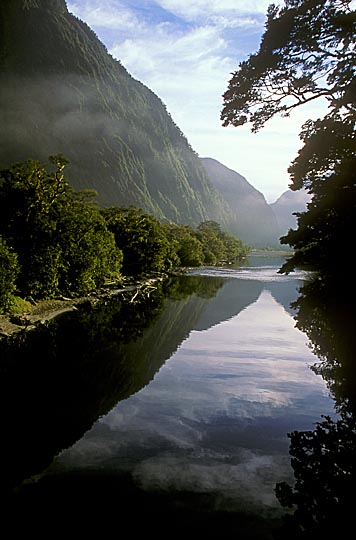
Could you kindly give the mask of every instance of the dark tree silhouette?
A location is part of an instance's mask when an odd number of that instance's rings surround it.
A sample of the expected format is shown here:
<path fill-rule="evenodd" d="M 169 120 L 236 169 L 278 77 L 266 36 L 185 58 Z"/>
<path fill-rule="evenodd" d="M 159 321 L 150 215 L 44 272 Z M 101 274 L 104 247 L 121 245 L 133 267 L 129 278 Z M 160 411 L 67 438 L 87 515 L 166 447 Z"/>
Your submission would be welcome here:
<path fill-rule="evenodd" d="M 351 225 L 355 218 L 355 163 L 356 141 L 355 133 L 356 115 L 356 53 L 355 48 L 356 13 L 350 0 L 285 0 L 285 5 L 281 9 L 272 4 L 268 10 L 266 28 L 258 52 L 239 65 L 239 69 L 233 74 L 226 92 L 221 117 L 224 126 L 251 123 L 253 133 L 262 128 L 268 120 L 277 114 L 288 117 L 292 110 L 314 100 L 321 98 L 325 99 L 328 107 L 325 117 L 316 121 L 306 120 L 300 136 L 305 145 L 289 169 L 292 182 L 290 186 L 294 191 L 304 187 L 313 196 L 306 213 L 298 214 L 298 231 L 291 231 L 280 240 L 295 249 L 295 253 L 283 268 L 283 272 L 289 272 L 297 266 L 306 266 L 333 272 L 335 255 L 351 242 Z"/>
<path fill-rule="evenodd" d="M 356 441 L 356 409 L 354 315 L 355 298 L 350 280 L 345 279 L 337 282 L 318 275 L 302 287 L 300 296 L 293 305 L 297 309 L 296 326 L 309 337 L 311 347 L 319 360 L 311 369 L 323 377 L 335 402 L 336 418 L 325 417 L 315 425 L 315 429 L 308 431 L 295 431 L 289 434 L 291 462 L 295 477 L 295 483 L 293 487 L 284 483 L 277 484 L 276 489 L 277 498 L 283 506 L 294 509 L 294 513 L 286 518 L 285 526 L 279 532 L 278 538 L 333 538 L 337 535 L 347 535 L 348 528 L 353 527 Z"/>

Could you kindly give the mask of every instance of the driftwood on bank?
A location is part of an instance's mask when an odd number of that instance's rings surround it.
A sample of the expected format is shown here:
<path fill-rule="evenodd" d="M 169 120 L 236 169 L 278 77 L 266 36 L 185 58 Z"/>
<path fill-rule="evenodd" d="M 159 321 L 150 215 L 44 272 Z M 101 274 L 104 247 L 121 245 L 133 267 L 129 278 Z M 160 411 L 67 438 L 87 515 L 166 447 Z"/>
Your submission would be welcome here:
<path fill-rule="evenodd" d="M 87 309 L 89 305 L 93 306 L 99 302 L 103 302 L 116 296 L 130 303 L 137 303 L 141 300 L 150 296 L 151 292 L 157 289 L 158 284 L 164 280 L 167 276 L 162 275 L 151 277 L 136 283 L 116 288 L 115 284 L 101 289 L 81 298 L 67 298 L 63 297 L 50 300 L 44 300 L 34 304 L 30 312 L 22 314 L 8 316 L 4 315 L 0 316 L 0 339 L 8 337 L 13 334 L 18 332 L 27 331 L 36 328 L 38 324 L 44 324 L 48 321 L 57 317 L 63 313 L 80 309 Z"/>

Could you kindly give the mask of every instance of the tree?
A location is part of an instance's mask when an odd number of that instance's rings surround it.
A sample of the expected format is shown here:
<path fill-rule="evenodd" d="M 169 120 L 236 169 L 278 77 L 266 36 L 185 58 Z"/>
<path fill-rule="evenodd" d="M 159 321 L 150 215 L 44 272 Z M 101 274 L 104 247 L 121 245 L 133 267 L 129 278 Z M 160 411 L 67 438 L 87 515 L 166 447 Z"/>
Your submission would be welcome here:
<path fill-rule="evenodd" d="M 233 74 L 224 96 L 224 104 L 221 116 L 224 126 L 238 126 L 250 122 L 254 133 L 264 126 L 267 121 L 277 114 L 288 117 L 293 109 L 320 98 L 325 99 L 328 107 L 325 117 L 316 121 L 306 120 L 301 135 L 304 146 L 289 169 L 292 191 L 305 187 L 313 196 L 306 213 L 298 215 L 298 230 L 289 232 L 281 241 L 295 247 L 295 254 L 281 270 L 292 271 L 297 265 L 304 264 L 312 267 L 334 269 L 330 261 L 343 244 L 351 240 L 350 222 L 355 222 L 355 163 L 356 141 L 355 133 L 356 115 L 356 80 L 355 76 L 356 58 L 356 13 L 350 0 L 285 0 L 285 6 L 280 8 L 272 4 L 268 9 L 266 27 L 258 52 L 239 65 L 239 69 Z"/>
<path fill-rule="evenodd" d="M 322 421 L 316 422 L 311 430 L 289 432 L 291 464 L 295 478 L 294 487 L 283 482 L 277 484 L 275 490 L 278 499 L 283 506 L 295 509 L 292 514 L 289 510 L 284 526 L 276 538 L 311 538 L 334 538 L 338 536 L 346 537 L 354 519 L 354 504 L 356 429 L 355 329 L 354 309 L 355 304 L 353 278 L 352 274 L 335 280 L 334 276 L 320 278 L 319 274 L 312 274 L 299 290 L 300 294 L 292 306 L 295 310 L 296 327 L 306 335 L 309 341 L 308 345 L 318 359 L 311 367 L 312 371 L 324 380 L 330 395 L 334 401 L 335 418 L 322 416 Z"/>
<path fill-rule="evenodd" d="M 17 253 L 20 270 L 16 286 L 26 295 L 51 295 L 58 291 L 58 268 L 61 255 L 60 251 L 57 247 L 56 234 L 56 225 L 58 218 L 58 208 L 60 203 L 71 189 L 64 177 L 63 171 L 68 161 L 63 156 L 54 156 L 49 159 L 55 166 L 55 171 L 48 173 L 43 165 L 39 161 L 29 160 L 23 163 L 17 163 L 0 173 L 0 232 Z"/>
<path fill-rule="evenodd" d="M 227 254 L 225 246 L 220 236 L 221 230 L 220 225 L 214 221 L 206 221 L 201 223 L 200 223 L 197 229 L 196 235 L 202 244 L 204 257 L 204 263 L 210 265 L 227 262 Z"/>
<path fill-rule="evenodd" d="M 322 271 L 324 275 L 336 275 L 340 269 L 339 257 L 353 242 L 353 232 L 356 215 L 356 154 L 354 124 L 336 117 L 323 119 L 313 123 L 306 123 L 302 135 L 305 145 L 289 169 L 295 188 L 304 184 L 314 196 L 307 206 L 307 212 L 297 214 L 298 228 L 281 238 L 281 242 L 290 244 L 295 250 L 295 254 L 281 269 L 286 272 L 293 270 L 296 266 L 314 270 Z"/>
<path fill-rule="evenodd" d="M 219 223 L 210 220 L 200 223 L 195 234 L 202 244 L 205 264 L 214 264 L 233 263 L 238 261 L 245 257 L 249 251 L 249 249 L 240 239 L 236 238 L 221 230 L 221 227 Z"/>
<path fill-rule="evenodd" d="M 290 450 L 291 460 L 296 482 L 293 488 L 288 484 L 284 482 L 276 484 L 275 493 L 282 506 L 294 509 L 294 513 L 287 514 L 285 525 L 277 538 L 285 538 L 304 539 L 345 537 L 354 525 L 354 492 L 355 470 L 354 459 L 356 447 L 356 428 L 354 418 L 349 417 L 333 420 L 329 417 L 325 417 L 321 422 L 316 423 L 315 429 L 308 431 L 294 431 L 288 435 L 291 441 Z"/>
<path fill-rule="evenodd" d="M 61 291 L 73 292 L 83 295 L 104 285 L 108 281 L 119 278 L 123 256 L 122 251 L 117 248 L 114 235 L 108 228 L 105 220 L 96 204 L 96 198 L 95 193 L 83 191 L 82 192 L 72 193 L 66 208 L 57 224 L 59 244 L 62 255 L 61 267 L 59 279 L 59 286 Z"/>
<path fill-rule="evenodd" d="M 16 254 L 10 250 L 3 238 L 0 235 L 0 313 L 6 312 L 11 306 L 16 288 L 16 279 L 19 271 Z"/>
<path fill-rule="evenodd" d="M 131 276 L 139 276 L 151 273 L 168 271 L 173 269 L 178 263 L 178 261 L 174 247 L 170 244 L 158 219 L 138 208 L 132 206 L 128 208 L 113 207 L 102 210 L 107 226 L 114 236 L 117 247 L 123 252 L 123 261 L 122 270 L 123 274 Z"/>
<path fill-rule="evenodd" d="M 32 160 L 12 165 L 9 169 L 0 171 L 0 233 L 17 255 L 19 271 L 16 281 L 17 290 L 24 296 L 31 296 L 35 298 L 48 298 L 60 293 L 74 293 L 83 294 L 103 283 L 105 279 L 113 274 L 117 275 L 121 262 L 121 252 L 117 249 L 113 235 L 109 232 L 91 193 L 74 191 L 63 174 L 68 161 L 62 155 L 56 155 L 49 158 L 55 169 L 48 171 L 40 162 Z"/>
<path fill-rule="evenodd" d="M 202 244 L 195 235 L 195 231 L 188 225 L 179 225 L 170 223 L 168 224 L 164 224 L 165 233 L 170 243 L 174 248 L 179 259 L 178 265 L 182 267 L 194 267 L 201 266 L 204 261 L 203 248 Z"/>

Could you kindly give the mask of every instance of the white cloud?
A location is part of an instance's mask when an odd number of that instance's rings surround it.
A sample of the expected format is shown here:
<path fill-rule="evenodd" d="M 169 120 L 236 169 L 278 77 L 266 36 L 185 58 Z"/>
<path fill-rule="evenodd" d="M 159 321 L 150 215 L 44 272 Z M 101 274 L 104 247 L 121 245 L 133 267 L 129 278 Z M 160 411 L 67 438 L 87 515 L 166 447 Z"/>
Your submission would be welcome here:
<path fill-rule="evenodd" d="M 159 0 L 158 2 L 161 6 L 184 19 L 191 21 L 215 15 L 228 14 L 237 16 L 243 14 L 265 14 L 268 6 L 271 2 L 268 0 L 208 0 Z"/>
<path fill-rule="evenodd" d="M 279 455 L 259 454 L 243 448 L 235 447 L 234 463 L 225 462 L 225 456 L 218 453 L 210 452 L 207 456 L 197 453 L 182 457 L 169 455 L 156 456 L 142 461 L 135 469 L 133 474 L 137 482 L 147 490 L 158 489 L 169 491 L 183 491 L 220 494 L 215 500 L 216 509 L 226 509 L 226 502 L 223 497 L 228 497 L 233 508 L 238 509 L 242 508 L 257 511 L 261 513 L 270 512 L 272 508 L 276 511 L 283 512 L 274 494 L 274 487 L 276 482 L 286 479 L 292 481 L 292 476 L 289 460 Z"/>
<path fill-rule="evenodd" d="M 270 123 L 258 135 L 252 135 L 248 127 L 242 128 L 221 128 L 220 113 L 222 106 L 222 96 L 227 86 L 228 81 L 237 64 L 236 59 L 229 57 L 229 44 L 218 28 L 213 26 L 195 27 L 185 32 L 173 32 L 171 25 L 159 25 L 154 34 L 147 32 L 139 39 L 128 39 L 114 47 L 111 51 L 129 70 L 135 76 L 161 97 L 175 121 L 199 155 L 214 158 L 243 175 L 272 202 L 284 191 L 288 189 L 289 179 L 287 171 L 289 165 L 295 157 L 300 146 L 298 135 L 301 125 L 306 118 L 305 113 L 296 113 L 289 119 L 277 119 Z"/>
<path fill-rule="evenodd" d="M 114 46 L 110 51 L 114 56 L 120 59 L 133 75 L 138 77 L 157 93 L 166 88 L 170 90 L 173 98 L 182 92 L 186 93 L 190 92 L 192 96 L 199 92 L 201 96 L 206 93 L 211 94 L 211 83 L 214 83 L 215 89 L 220 86 L 220 76 L 228 71 L 232 66 L 225 55 L 227 50 L 227 43 L 214 27 L 209 26 L 194 28 L 187 32 L 172 32 L 168 24 L 156 26 L 154 36 L 150 31 L 146 31 L 139 39 L 130 38 Z"/>
<path fill-rule="evenodd" d="M 126 34 L 129 31 L 137 32 L 144 26 L 141 21 L 130 8 L 125 5 L 125 2 L 120 2 L 109 0 L 100 1 L 96 0 L 74 0 L 67 3 L 69 11 L 73 13 L 84 21 L 90 26 L 94 28 L 96 27 L 117 30 L 115 31 L 124 30 Z"/>
<path fill-rule="evenodd" d="M 325 395 L 326 384 L 307 367 L 317 359 L 306 345 L 307 338 L 295 326 L 295 322 L 265 288 L 257 300 L 237 315 L 204 331 L 193 331 L 160 370 L 150 384 L 129 398 L 120 402 L 104 417 L 75 445 L 56 458 L 55 467 L 94 467 L 102 471 L 123 470 L 130 471 L 135 481 L 145 490 L 162 490 L 216 494 L 216 504 L 226 509 L 226 496 L 232 506 L 263 512 L 280 507 L 274 495 L 274 484 L 281 481 L 294 482 L 288 452 L 287 429 L 310 429 L 321 414 L 333 413 L 333 401 Z"/>
<path fill-rule="evenodd" d="M 273 203 L 288 187 L 290 181 L 287 170 L 301 145 L 298 135 L 302 124 L 309 116 L 315 118 L 317 114 L 314 109 L 296 111 L 290 119 L 274 119 L 257 135 L 251 134 L 249 128 L 222 128 L 221 123 L 222 95 L 225 91 L 232 73 L 238 68 L 238 63 L 257 50 L 264 27 L 265 15 L 270 0 L 162 0 L 139 2 L 132 0 L 74 0 L 68 3 L 69 9 L 91 26 L 107 46 L 114 57 L 118 58 L 131 74 L 150 88 L 162 99 L 175 122 L 187 137 L 194 150 L 201 156 L 214 158 L 243 175 Z"/>

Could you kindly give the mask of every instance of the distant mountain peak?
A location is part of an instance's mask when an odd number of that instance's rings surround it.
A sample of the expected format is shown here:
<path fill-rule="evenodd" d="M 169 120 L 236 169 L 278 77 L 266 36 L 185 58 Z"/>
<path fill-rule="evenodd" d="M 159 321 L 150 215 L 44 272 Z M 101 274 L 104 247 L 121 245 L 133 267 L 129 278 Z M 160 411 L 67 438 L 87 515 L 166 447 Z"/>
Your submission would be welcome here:
<path fill-rule="evenodd" d="M 290 203 L 290 204 L 295 206 L 297 203 L 303 206 L 310 201 L 311 197 L 304 189 L 294 191 L 290 189 L 281 194 L 274 203 L 270 205 L 286 204 Z"/>
<path fill-rule="evenodd" d="M 246 178 L 236 171 L 228 167 L 217 160 L 213 158 L 207 157 L 200 158 L 203 163 L 209 170 L 211 172 L 214 170 L 220 172 L 214 179 L 215 186 L 219 181 L 223 181 L 225 188 L 229 184 L 233 186 L 239 185 L 241 189 L 249 191 L 253 190 L 257 193 L 264 198 L 264 195 L 255 188 Z"/>
<path fill-rule="evenodd" d="M 254 187 L 247 179 L 237 172 L 227 167 L 215 159 L 209 158 L 200 158 L 214 186 L 223 197 L 236 217 L 232 232 L 246 243 L 255 247 L 277 246 L 279 244 L 278 237 L 278 223 L 273 211 L 268 204 L 263 194 Z"/>
<path fill-rule="evenodd" d="M 280 235 L 282 236 L 286 234 L 289 229 L 296 229 L 297 221 L 295 214 L 297 212 L 303 212 L 306 210 L 307 204 L 311 199 L 311 195 L 309 194 L 303 189 L 295 191 L 289 189 L 281 194 L 279 198 L 275 202 L 270 205 L 276 216 L 279 225 Z"/>

